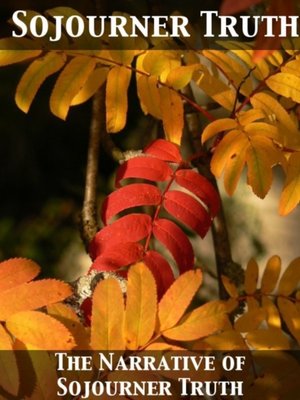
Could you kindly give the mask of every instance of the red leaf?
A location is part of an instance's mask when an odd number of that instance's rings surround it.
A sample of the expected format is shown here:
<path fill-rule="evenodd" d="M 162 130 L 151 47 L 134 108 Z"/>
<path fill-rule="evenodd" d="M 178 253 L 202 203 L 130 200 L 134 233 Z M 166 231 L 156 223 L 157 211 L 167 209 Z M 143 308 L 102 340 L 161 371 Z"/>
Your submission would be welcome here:
<path fill-rule="evenodd" d="M 212 184 L 204 177 L 195 171 L 183 169 L 177 171 L 175 177 L 176 182 L 181 186 L 187 189 L 197 196 L 201 200 L 206 204 L 209 209 L 213 218 L 218 212 L 220 207 L 220 200 L 218 195 Z"/>
<path fill-rule="evenodd" d="M 161 160 L 166 161 L 177 163 L 181 163 L 182 162 L 182 158 L 179 150 L 179 146 L 163 139 L 157 139 L 146 147 L 143 152 L 147 154 L 151 155 Z"/>
<path fill-rule="evenodd" d="M 156 281 L 158 297 L 159 300 L 174 281 L 174 275 L 172 269 L 169 264 L 160 254 L 153 250 L 149 250 L 146 254 L 143 260 L 152 273 Z"/>
<path fill-rule="evenodd" d="M 203 206 L 196 200 L 189 195 L 185 193 L 175 190 L 167 192 L 165 195 L 164 204 L 165 209 L 172 215 L 195 231 L 203 238 L 206 234 L 210 226 L 211 222 L 210 216 Z"/>
<path fill-rule="evenodd" d="M 167 163 L 157 158 L 144 156 L 135 157 L 122 164 L 118 169 L 116 177 L 116 187 L 120 187 L 120 180 L 128 178 L 138 178 L 145 179 L 156 182 L 161 181 L 165 181 L 169 179 L 173 172 Z"/>
<path fill-rule="evenodd" d="M 95 236 L 92 241 L 90 245 L 89 252 L 93 260 L 99 255 L 104 252 L 107 248 L 120 243 L 129 242 L 137 242 L 141 240 L 147 236 L 150 232 L 152 227 L 152 221 L 150 216 L 146 214 L 130 214 L 122 217 L 113 223 L 101 229 Z"/>
<path fill-rule="evenodd" d="M 103 253 L 96 258 L 91 267 L 91 271 L 94 269 L 100 271 L 115 271 L 123 267 L 127 266 L 136 262 L 140 260 L 143 256 L 144 248 L 138 243 L 127 242 L 125 243 L 119 243 L 109 248 Z"/>
<path fill-rule="evenodd" d="M 248 8 L 261 2 L 263 1 L 261 0 L 234 0 L 236 1 L 228 0 L 223 0 L 223 2 L 220 9 L 220 14 L 227 15 L 235 14 L 247 9 Z"/>
<path fill-rule="evenodd" d="M 137 183 L 123 187 L 112 193 L 106 198 L 103 204 L 102 209 L 102 220 L 106 226 L 108 220 L 120 212 L 124 210 L 132 207 L 148 205 L 158 205 L 161 200 L 161 194 L 158 188 L 152 185 L 148 184 Z"/>
<path fill-rule="evenodd" d="M 153 229 L 153 234 L 156 239 L 163 243 L 170 252 L 174 258 L 179 268 L 180 273 L 183 273 L 192 268 L 194 264 L 194 256 L 193 249 L 189 240 L 180 228 L 173 222 L 169 220 L 165 219 L 157 219 L 154 224 Z"/>

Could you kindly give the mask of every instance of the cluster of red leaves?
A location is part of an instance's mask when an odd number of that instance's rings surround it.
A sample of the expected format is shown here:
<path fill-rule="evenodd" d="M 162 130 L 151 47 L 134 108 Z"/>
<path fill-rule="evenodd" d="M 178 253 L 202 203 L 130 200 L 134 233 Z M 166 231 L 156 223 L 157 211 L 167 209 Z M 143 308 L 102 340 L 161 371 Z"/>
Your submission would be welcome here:
<path fill-rule="evenodd" d="M 100 271 L 116 271 L 126 276 L 126 270 L 128 266 L 139 261 L 143 261 L 151 271 L 156 280 L 159 298 L 164 293 L 174 280 L 174 273 L 164 254 L 151 246 L 153 238 L 161 243 L 171 254 L 178 267 L 177 273 L 181 274 L 194 267 L 194 252 L 189 239 L 177 222 L 187 226 L 203 238 L 209 229 L 213 219 L 219 210 L 220 201 L 217 192 L 209 181 L 194 170 L 182 157 L 178 146 L 165 140 L 159 139 L 147 146 L 141 155 L 130 159 L 122 164 L 117 171 L 115 185 L 117 189 L 106 198 L 102 206 L 102 219 L 104 226 L 95 236 L 90 246 L 90 254 L 94 261 L 91 268 Z M 141 206 L 151 210 L 149 215 L 143 208 L 138 213 L 135 208 Z M 131 210 L 129 214 L 114 218 L 120 213 L 126 210 Z"/>

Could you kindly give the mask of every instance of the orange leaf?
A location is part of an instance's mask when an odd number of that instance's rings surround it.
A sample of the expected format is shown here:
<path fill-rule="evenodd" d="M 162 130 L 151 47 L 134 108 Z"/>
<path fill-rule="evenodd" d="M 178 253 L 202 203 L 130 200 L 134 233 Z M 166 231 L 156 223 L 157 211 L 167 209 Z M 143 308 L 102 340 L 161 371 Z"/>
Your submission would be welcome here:
<path fill-rule="evenodd" d="M 16 357 L 13 351 L 12 340 L 8 333 L 6 331 L 0 323 L 0 326 L 0 380 L 0 386 L 9 393 L 17 397 L 20 382 L 19 373 L 17 365 Z"/>
<path fill-rule="evenodd" d="M 233 298 L 237 298 L 239 295 L 238 290 L 235 284 L 226 276 L 222 275 L 221 277 L 222 281 L 223 284 L 227 293 Z"/>
<path fill-rule="evenodd" d="M 251 259 L 248 263 L 247 268 L 245 274 L 245 290 L 247 294 L 253 294 L 256 290 L 258 278 L 258 273 L 259 271 L 257 262 L 253 259 Z"/>
<path fill-rule="evenodd" d="M 120 285 L 117 280 L 113 278 L 110 278 L 99 282 L 94 292 L 92 303 L 91 336 L 91 347 L 96 350 L 120 350 L 125 349 L 125 341 L 123 333 L 124 311 L 124 303 L 123 296 Z"/>
<path fill-rule="evenodd" d="M 134 350 L 146 344 L 150 340 L 153 335 L 156 322 L 157 306 L 157 292 L 154 278 L 149 269 L 142 262 L 134 265 L 130 268 L 128 275 L 128 281 L 127 296 L 125 316 L 125 330 L 126 344 L 127 348 Z"/>
<path fill-rule="evenodd" d="M 14 258 L 0 263 L 0 293 L 6 290 L 27 282 L 33 279 L 38 275 L 40 271 L 40 267 L 34 262 L 28 259 L 22 258 Z"/>
<path fill-rule="evenodd" d="M 72 350 L 76 344 L 68 329 L 61 323 L 55 319 L 43 313 L 35 311 L 24 311 L 13 315 L 6 321 L 6 328 L 19 340 L 24 343 L 32 349 L 49 350 L 55 351 L 58 350 Z"/>
<path fill-rule="evenodd" d="M 159 304 L 159 310 L 160 332 L 165 330 L 174 327 L 183 315 L 193 298 L 200 286 L 202 282 L 202 273 L 200 269 L 188 271 L 180 276 L 171 286 L 167 291 L 161 300 Z"/>
<path fill-rule="evenodd" d="M 292 335 L 294 336 L 298 343 L 299 345 L 300 343 L 300 313 L 297 309 L 295 304 L 291 301 L 281 297 L 278 300 L 278 307 L 283 319 Z"/>
<path fill-rule="evenodd" d="M 65 325 L 66 327 L 71 333 L 77 343 L 76 350 L 85 350 L 89 348 L 89 336 L 86 328 L 82 324 L 79 318 L 74 310 L 69 306 L 65 304 L 61 303 L 52 304 L 47 306 L 47 313 Z"/>
<path fill-rule="evenodd" d="M 263 295 L 262 300 L 262 307 L 265 311 L 267 315 L 267 322 L 270 327 L 279 328 L 281 328 L 281 321 L 279 313 L 277 308 L 273 302 L 269 297 Z"/>
<path fill-rule="evenodd" d="M 71 295 L 71 290 L 70 286 L 60 281 L 53 279 L 44 279 L 46 280 L 35 281 L 18 286 L 17 290 L 13 288 L 1 293 L 0 294 L 0 320 L 5 320 L 13 314 L 21 311 L 38 309 L 49 304 L 58 302 L 63 300 L 67 297 Z"/>
<path fill-rule="evenodd" d="M 229 323 L 227 314 L 227 306 L 225 302 L 217 301 L 212 301 L 202 306 L 195 309 L 184 317 L 179 325 L 163 332 L 163 335 L 169 339 L 181 341 L 189 341 L 199 339 L 211 335 L 228 326 Z"/>
<path fill-rule="evenodd" d="M 246 312 L 240 317 L 236 320 L 234 326 L 236 331 L 243 333 L 243 332 L 247 332 L 258 329 L 259 326 L 265 318 L 266 316 L 265 310 L 261 309 L 254 309 L 256 310 Z"/>
<path fill-rule="evenodd" d="M 281 268 L 281 261 L 280 257 L 276 256 L 272 256 L 268 261 L 262 277 L 261 286 L 261 291 L 264 293 L 268 294 L 272 292 L 274 290 L 278 280 L 280 274 Z"/>

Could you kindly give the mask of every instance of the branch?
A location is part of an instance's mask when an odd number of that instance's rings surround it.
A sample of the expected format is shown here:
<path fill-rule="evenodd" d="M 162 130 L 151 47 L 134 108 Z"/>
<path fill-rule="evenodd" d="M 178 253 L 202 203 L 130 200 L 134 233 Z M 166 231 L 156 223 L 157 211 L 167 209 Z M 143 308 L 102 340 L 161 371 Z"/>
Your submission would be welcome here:
<path fill-rule="evenodd" d="M 243 272 L 241 267 L 232 260 L 231 247 L 222 202 L 220 210 L 214 220 L 212 226 L 212 232 L 216 264 L 218 285 L 219 289 L 219 299 L 227 299 L 228 295 L 222 283 L 221 276 L 225 274 L 238 284 L 243 281 L 241 276 Z M 193 162 L 201 174 L 202 174 L 211 182 L 218 193 L 220 195 L 216 180 L 210 170 L 210 157 L 202 146 L 201 141 L 201 125 L 199 117 L 199 114 L 195 113 L 185 114 L 187 129 L 188 129 L 193 148 L 201 156 Z M 192 94 L 191 87 L 184 89 L 188 91 L 187 95 L 191 98 Z"/>
<path fill-rule="evenodd" d="M 98 170 L 100 146 L 100 141 L 101 133 L 104 128 L 104 116 L 105 94 L 103 89 L 101 88 L 94 96 L 93 100 L 89 142 L 88 149 L 86 173 L 85 189 L 83 205 L 81 215 L 81 236 L 87 250 L 91 240 L 99 229 L 97 218 L 97 207 L 96 203 L 97 195 L 97 188 Z"/>

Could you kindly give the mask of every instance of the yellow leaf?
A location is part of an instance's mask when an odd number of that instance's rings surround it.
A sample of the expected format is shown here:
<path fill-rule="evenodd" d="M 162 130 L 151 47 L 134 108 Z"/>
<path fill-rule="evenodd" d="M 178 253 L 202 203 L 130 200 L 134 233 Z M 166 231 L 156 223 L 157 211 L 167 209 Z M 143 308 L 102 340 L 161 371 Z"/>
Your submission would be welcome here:
<path fill-rule="evenodd" d="M 248 166 L 247 180 L 253 191 L 259 198 L 264 198 L 268 192 L 271 186 L 273 177 L 272 171 L 272 167 L 279 163 L 283 162 L 283 154 L 279 149 L 275 147 L 271 140 L 265 137 L 259 136 L 251 136 L 251 144 L 248 149 L 246 157 L 247 166 Z"/>
<path fill-rule="evenodd" d="M 246 77 L 248 73 L 248 69 L 243 65 L 231 57 L 225 52 L 221 50 L 204 50 L 203 55 L 211 61 L 216 67 L 222 71 L 221 73 L 229 83 L 233 82 L 236 87 L 238 87 L 242 81 L 244 85 L 241 85 L 240 91 L 243 95 L 248 96 L 250 95 L 253 89 L 253 85 L 251 77 Z"/>
<path fill-rule="evenodd" d="M 40 271 L 40 267 L 33 261 L 28 259 L 22 258 L 13 258 L 0 263 L 0 294 L 6 290 L 11 289 L 19 285 L 27 282 L 32 280 L 38 275 Z"/>
<path fill-rule="evenodd" d="M 234 119 L 228 118 L 223 118 L 214 121 L 208 124 L 203 131 L 201 137 L 202 143 L 204 143 L 205 142 L 219 133 L 224 132 L 228 130 L 232 130 L 236 128 L 238 128 L 238 124 Z"/>
<path fill-rule="evenodd" d="M 234 89 L 228 85 L 220 79 L 212 75 L 208 70 L 208 69 L 202 66 L 202 72 L 195 72 L 194 78 L 196 85 L 200 88 L 209 96 L 215 101 L 227 110 L 232 112 L 235 102 L 235 97 L 236 97 Z"/>
<path fill-rule="evenodd" d="M 219 301 L 211 301 L 202 306 L 195 309 L 183 317 L 183 318 L 178 325 L 163 332 L 163 336 L 172 340 L 187 341 L 196 340 L 213 334 L 227 327 L 229 323 L 227 313 L 227 308 L 226 303 Z"/>
<path fill-rule="evenodd" d="M 24 61 L 39 56 L 43 51 L 35 48 L 35 44 L 32 40 L 25 38 L 2 38 L 0 41 L 0 66 L 4 66 Z"/>
<path fill-rule="evenodd" d="M 221 276 L 222 282 L 228 294 L 233 298 L 237 298 L 239 295 L 238 290 L 235 284 L 226 276 L 223 275 Z"/>
<path fill-rule="evenodd" d="M 159 90 L 157 86 L 157 78 L 153 76 L 149 77 L 145 76 L 139 76 L 137 79 L 137 86 L 138 94 L 142 110 L 146 115 L 149 114 L 153 116 L 158 119 L 162 119 L 162 115 L 160 105 L 160 95 Z"/>
<path fill-rule="evenodd" d="M 23 112 L 27 113 L 38 90 L 42 84 L 48 77 L 56 72 L 62 68 L 66 61 L 66 57 L 64 54 L 60 54 L 53 52 L 48 52 L 45 56 L 33 61 L 22 76 L 21 80 L 20 80 L 16 90 L 15 100 L 17 105 Z"/>
<path fill-rule="evenodd" d="M 267 329 L 260 329 L 250 332 L 246 335 L 246 339 L 251 348 L 257 350 L 286 350 L 290 348 L 289 339 L 280 329 L 276 328 L 271 328 Z"/>
<path fill-rule="evenodd" d="M 276 74 L 269 77 L 266 81 L 266 83 L 271 90 L 280 95 L 290 98 L 296 102 L 300 104 L 300 77 L 285 72 L 281 72 Z"/>
<path fill-rule="evenodd" d="M 130 269 L 128 275 L 128 280 L 127 295 L 125 315 L 125 327 L 126 347 L 129 349 L 134 350 L 146 345 L 153 335 L 156 323 L 157 305 L 157 295 L 156 284 L 153 275 L 143 262 L 133 265 Z"/>
<path fill-rule="evenodd" d="M 96 68 L 90 75 L 85 84 L 77 94 L 72 100 L 71 105 L 72 106 L 78 105 L 83 103 L 90 99 L 104 83 L 106 80 L 108 72 L 108 68 L 102 67 L 100 68 Z"/>
<path fill-rule="evenodd" d="M 12 340 L 7 332 L 0 323 L 0 382 L 0 386 L 9 393 L 15 396 L 17 396 L 20 384 L 20 380 L 16 357 L 13 351 Z"/>
<path fill-rule="evenodd" d="M 233 350 L 246 350 L 248 349 L 240 333 L 239 333 L 234 330 L 227 330 L 225 331 L 220 333 L 216 335 L 213 335 L 205 339 L 205 343 L 209 344 L 210 347 L 214 350 L 222 350 L 220 351 L 228 350 L 232 351 Z"/>
<path fill-rule="evenodd" d="M 271 299 L 270 300 L 267 296 L 263 296 L 262 299 L 262 308 L 266 311 L 267 317 L 267 322 L 270 327 L 279 328 L 281 328 L 281 321 L 279 313 L 277 308 Z"/>
<path fill-rule="evenodd" d="M 58 302 L 63 300 L 72 294 L 70 286 L 60 281 L 53 279 L 45 279 L 20 285 L 16 288 L 12 288 L 0 293 L 0 320 L 5 320 L 15 313 L 22 311 L 38 309 L 49 304 Z"/>
<path fill-rule="evenodd" d="M 280 297 L 278 299 L 278 306 L 280 313 L 290 332 L 295 338 L 297 341 L 299 345 L 300 343 L 300 314 L 295 305 L 293 302 L 287 299 Z"/>
<path fill-rule="evenodd" d="M 106 93 L 106 128 L 109 133 L 114 133 L 118 132 L 123 129 L 126 123 L 126 120 L 128 104 L 127 93 L 131 77 L 131 71 L 125 67 L 115 67 L 111 68 L 108 74 L 107 80 Z"/>
<path fill-rule="evenodd" d="M 197 67 L 197 65 L 190 65 L 188 66 L 180 66 L 171 70 L 168 75 L 167 78 L 167 84 L 176 90 L 180 90 L 182 89 L 189 84 L 192 79 L 193 74 L 195 70 Z"/>
<path fill-rule="evenodd" d="M 160 331 L 163 331 L 167 329 L 171 328 L 176 325 L 186 310 L 200 286 L 202 282 L 202 273 L 200 269 L 195 269 L 187 272 L 179 276 L 176 280 L 170 287 L 164 295 L 160 301 L 159 306 L 159 311 L 158 313 L 160 325 Z"/>
<path fill-rule="evenodd" d="M 281 260 L 279 256 L 272 256 L 268 261 L 262 277 L 261 285 L 261 289 L 262 293 L 266 293 L 267 294 L 272 293 L 273 289 L 274 290 L 278 280 L 280 274 L 281 268 Z"/>
<path fill-rule="evenodd" d="M 69 306 L 65 304 L 61 303 L 56 303 L 47 306 L 47 313 L 65 325 L 75 339 L 77 345 L 75 350 L 84 350 L 89 349 L 89 336 L 86 328 L 81 323 L 79 318 L 74 310 Z"/>
<path fill-rule="evenodd" d="M 121 350 L 125 349 L 125 343 L 123 331 L 124 315 L 124 304 L 123 295 L 119 284 L 117 280 L 113 278 L 109 278 L 99 282 L 94 292 L 92 303 L 91 338 L 91 347 L 95 350 Z"/>
<path fill-rule="evenodd" d="M 25 344 L 31 346 L 36 349 L 45 350 L 71 350 L 76 344 L 70 333 L 64 325 L 55 319 L 47 315 L 37 311 L 24 311 L 13 315 L 6 321 L 6 328 L 19 340 Z"/>
<path fill-rule="evenodd" d="M 163 125 L 165 133 L 167 140 L 180 145 L 183 131 L 184 121 L 184 115 L 183 102 L 178 93 L 166 87 L 159 87 L 160 99 L 160 106 L 162 113 Z"/>
<path fill-rule="evenodd" d="M 278 294 L 280 295 L 289 296 L 297 287 L 299 283 L 300 279 L 300 257 L 299 257 L 295 259 L 288 265 L 288 266 L 284 272 L 280 280 L 278 288 Z"/>
<path fill-rule="evenodd" d="M 287 174 L 283 190 L 280 197 L 279 210 L 280 215 L 284 216 L 288 214 L 293 211 L 300 201 L 300 152 L 294 152 L 290 157 L 288 161 Z"/>
<path fill-rule="evenodd" d="M 242 333 L 249 332 L 257 329 L 260 325 L 265 319 L 266 315 L 265 314 L 265 310 L 261 309 L 250 311 L 249 311 L 245 313 L 236 320 L 234 326 L 235 330 Z"/>
<path fill-rule="evenodd" d="M 254 294 L 256 290 L 259 270 L 257 262 L 253 259 L 250 259 L 247 266 L 245 274 L 245 282 L 244 284 L 246 293 L 249 294 Z"/>
<path fill-rule="evenodd" d="M 283 146 L 298 146 L 300 140 L 298 137 L 298 128 L 291 117 L 282 105 L 275 99 L 270 95 L 264 92 L 261 92 L 254 95 L 250 100 L 252 105 L 255 109 L 263 111 L 271 123 L 273 121 L 278 123 L 278 128 L 281 128 L 278 137 Z"/>
<path fill-rule="evenodd" d="M 238 121 L 240 125 L 245 126 L 245 127 L 255 121 L 266 118 L 265 114 L 262 110 L 253 108 L 247 111 L 238 113 L 237 118 Z"/>
<path fill-rule="evenodd" d="M 279 135 L 277 127 L 273 125 L 267 123 L 261 122 L 253 122 L 244 127 L 244 131 L 252 137 L 259 136 L 266 138 L 274 139 L 277 140 L 279 139 Z M 271 146 L 271 141 L 270 144 Z"/>
<path fill-rule="evenodd" d="M 148 50 L 145 55 L 143 59 L 143 69 L 151 75 L 153 75 L 158 78 L 159 78 L 161 82 L 165 83 L 168 75 L 171 70 L 178 68 L 181 64 L 180 58 L 181 56 L 180 52 L 163 50 Z"/>
<path fill-rule="evenodd" d="M 69 109 L 73 99 L 85 84 L 90 75 L 95 68 L 96 62 L 93 58 L 86 56 L 77 56 L 72 59 L 61 72 L 56 82 L 50 97 L 50 108 L 53 114 L 62 119 L 65 120 L 69 111 Z"/>

